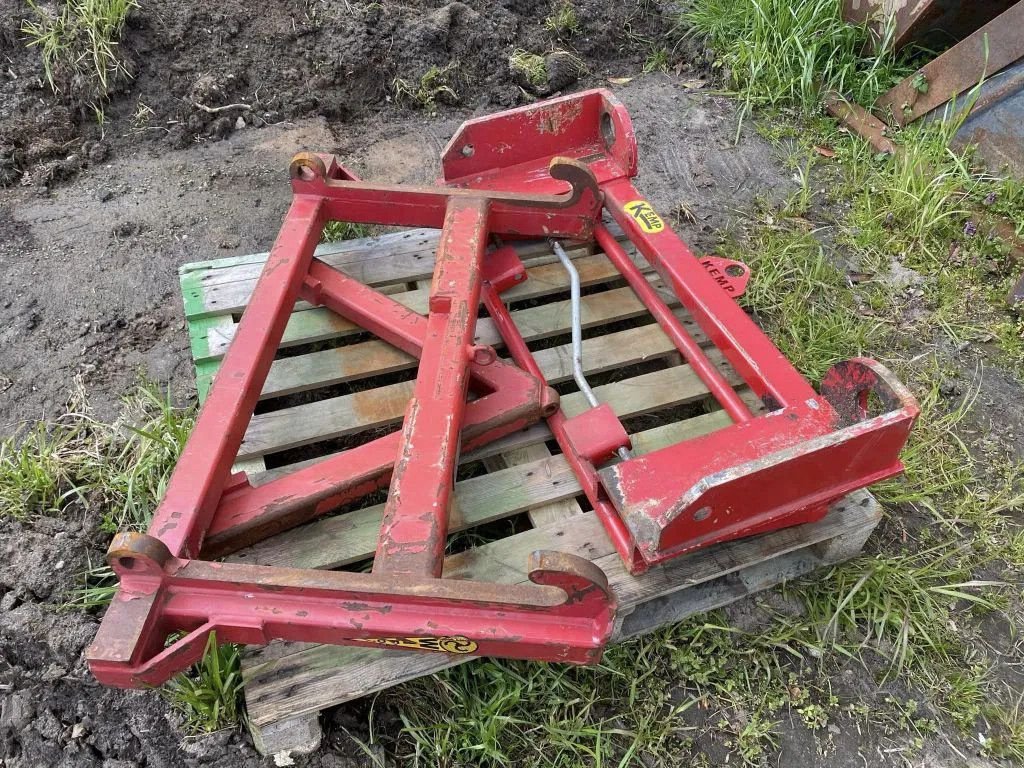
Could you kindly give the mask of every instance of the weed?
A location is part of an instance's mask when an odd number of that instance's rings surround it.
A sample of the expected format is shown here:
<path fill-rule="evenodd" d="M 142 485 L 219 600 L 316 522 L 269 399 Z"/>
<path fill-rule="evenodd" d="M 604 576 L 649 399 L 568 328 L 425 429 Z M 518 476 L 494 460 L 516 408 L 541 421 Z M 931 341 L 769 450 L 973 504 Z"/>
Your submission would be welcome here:
<path fill-rule="evenodd" d="M 983 714 L 991 726 L 988 737 L 981 736 L 983 754 L 1010 760 L 1017 764 L 1024 762 L 1024 695 L 1019 695 L 1011 708 L 990 704 L 983 707 Z"/>
<path fill-rule="evenodd" d="M 40 422 L 21 437 L 16 436 L 0 441 L 0 513 L 22 519 L 35 514 L 53 514 L 59 512 L 67 498 L 72 494 L 81 459 L 75 448 L 79 435 L 79 427 L 71 419 L 64 419 L 50 427 Z"/>
<path fill-rule="evenodd" d="M 137 102 L 136 109 L 131 118 L 131 126 L 133 132 L 140 132 L 147 128 L 154 115 L 154 110 L 143 102 L 142 103 L 141 99 Z"/>
<path fill-rule="evenodd" d="M 340 221 L 330 221 L 324 226 L 321 238 L 321 243 L 330 243 L 353 239 L 357 239 L 369 237 L 371 233 L 371 229 L 369 225 L 364 224 Z"/>
<path fill-rule="evenodd" d="M 91 611 L 100 608 L 104 608 L 111 602 L 117 589 L 117 576 L 109 566 L 89 563 L 88 569 L 77 576 L 83 585 L 74 591 L 69 599 L 63 606 L 64 608 L 85 611 Z"/>
<path fill-rule="evenodd" d="M 813 379 L 819 379 L 830 366 L 863 350 L 874 337 L 877 329 L 871 321 L 860 316 L 846 286 L 845 277 L 829 261 L 820 242 L 800 224 L 786 219 L 776 222 L 773 218 L 771 225 L 756 229 L 745 238 L 725 243 L 723 254 L 747 261 L 753 275 L 744 301 L 757 312 L 769 335 L 798 368 Z"/>
<path fill-rule="evenodd" d="M 810 115 L 818 109 L 824 88 L 850 94 L 860 103 L 869 103 L 912 71 L 891 55 L 888 40 L 883 40 L 878 49 L 883 52 L 876 56 L 865 56 L 869 34 L 866 28 L 846 24 L 841 17 L 841 4 L 831 0 L 811 0 L 795 3 L 790 0 L 697 0 L 680 18 L 678 28 L 705 37 L 717 54 L 717 65 L 722 68 L 742 103 L 741 122 L 755 106 L 795 105 Z"/>
<path fill-rule="evenodd" d="M 835 568 L 824 577 L 803 586 L 801 591 L 812 625 L 821 627 L 823 643 L 833 643 L 842 649 L 847 640 L 863 646 L 872 642 L 890 660 L 889 673 L 899 673 L 926 655 L 949 660 L 951 652 L 960 652 L 964 648 L 951 628 L 951 606 L 958 601 L 975 605 L 990 605 L 983 591 L 1000 585 L 996 582 L 971 580 L 968 565 L 961 557 L 963 550 L 944 544 L 919 552 L 859 559 Z"/>
<path fill-rule="evenodd" d="M 544 21 L 544 28 L 560 38 L 568 38 L 580 31 L 580 20 L 574 4 L 569 0 L 559 0 L 552 12 Z"/>
<path fill-rule="evenodd" d="M 643 73 L 662 72 L 668 72 L 670 63 L 669 52 L 666 48 L 652 48 L 645 60 L 643 67 Z"/>
<path fill-rule="evenodd" d="M 194 414 L 193 408 L 176 408 L 153 384 L 143 384 L 123 399 L 121 417 L 113 424 L 100 423 L 91 416 L 85 395 L 77 392 L 64 416 L 51 425 L 38 424 L 21 436 L 0 441 L 0 509 L 6 514 L 18 517 L 65 514 L 73 503 L 100 511 L 102 529 L 108 531 L 144 529 L 165 489 L 171 471 L 191 430 Z M 112 593 L 110 575 L 104 566 L 98 566 L 87 574 L 85 585 L 70 602 L 85 609 L 100 604 Z"/>
<path fill-rule="evenodd" d="M 194 408 L 175 408 L 168 393 L 160 392 L 154 385 L 143 385 L 123 400 L 121 417 L 108 429 L 101 430 L 98 451 L 89 455 L 78 491 L 88 495 L 90 503 L 100 505 L 103 510 L 103 528 L 110 532 L 122 530 L 142 530 L 147 526 L 157 503 L 162 497 L 171 473 L 190 433 L 194 420 Z"/>
<path fill-rule="evenodd" d="M 458 102 L 459 96 L 454 86 L 459 67 L 459 61 L 453 61 L 443 67 L 432 66 L 419 80 L 415 85 L 404 79 L 395 77 L 392 84 L 392 91 L 397 100 L 415 104 L 423 109 L 432 111 L 436 108 L 438 101 L 454 104 Z"/>
<path fill-rule="evenodd" d="M 241 701 L 241 694 L 243 683 L 240 670 L 240 652 L 238 646 L 231 644 L 218 645 L 215 632 L 210 632 L 202 660 L 187 672 L 179 674 L 163 686 L 162 693 L 183 718 L 186 731 L 194 734 L 211 732 L 238 724 L 243 716 Z"/>
<path fill-rule="evenodd" d="M 547 83 L 549 74 L 544 56 L 532 53 L 523 49 L 517 48 L 513 52 L 509 59 L 509 65 L 512 72 L 519 74 L 531 85 L 535 87 L 541 87 Z"/>
<path fill-rule="evenodd" d="M 28 45 L 40 48 L 46 80 L 53 91 L 58 92 L 65 89 L 84 103 L 98 105 L 107 97 L 114 80 L 119 76 L 128 77 L 127 70 L 116 49 L 126 20 L 130 12 L 138 6 L 135 0 L 67 0 L 57 15 L 39 7 L 34 0 L 27 1 L 35 18 L 23 22 L 22 31 L 28 38 Z"/>
<path fill-rule="evenodd" d="M 573 668 L 486 659 L 448 670 L 432 678 L 423 678 L 383 694 L 385 701 L 394 699 L 404 726 L 396 749 L 418 764 L 445 766 L 470 765 L 481 766 L 543 765 L 552 766 L 660 764 L 669 759 L 670 748 L 686 729 L 678 720 L 679 714 L 694 703 L 691 699 L 674 706 L 668 700 L 666 671 L 656 643 L 643 640 L 608 649 L 603 664 L 594 668 Z"/>

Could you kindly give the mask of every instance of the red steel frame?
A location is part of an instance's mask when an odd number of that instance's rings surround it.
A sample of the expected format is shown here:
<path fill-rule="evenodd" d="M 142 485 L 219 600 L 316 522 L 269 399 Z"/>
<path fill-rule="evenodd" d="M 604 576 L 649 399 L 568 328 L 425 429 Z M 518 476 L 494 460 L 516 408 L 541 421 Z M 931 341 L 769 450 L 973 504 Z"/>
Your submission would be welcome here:
<path fill-rule="evenodd" d="M 720 541 L 820 518 L 833 499 L 902 470 L 898 455 L 918 411 L 911 395 L 874 361 L 854 360 L 831 369 L 818 396 L 734 301 L 735 284 L 709 272 L 727 262 L 696 259 L 632 186 L 637 147 L 625 108 L 607 91 L 595 90 L 467 122 L 444 150 L 441 182 L 435 187 L 378 186 L 360 181 L 329 156 L 300 153 L 291 164 L 294 201 L 148 532 L 118 534 L 107 555 L 121 586 L 87 655 L 93 672 L 102 682 L 122 686 L 157 684 L 198 659 L 212 630 L 222 642 L 265 643 L 274 638 L 345 644 L 364 643 L 447 652 L 585 663 L 596 663 L 611 631 L 615 602 L 602 571 L 581 558 L 551 551 L 534 552 L 528 569 L 532 585 L 499 585 L 441 579 L 451 489 L 460 449 L 487 443 L 544 417 L 626 565 L 634 573 L 681 553 Z M 487 250 L 489 236 L 595 239 L 734 423 L 726 429 L 635 458 L 608 463 L 629 438 L 607 405 L 567 420 L 506 308 L 500 293 L 527 276 L 511 247 Z M 299 299 L 327 307 L 421 360 L 401 431 L 379 438 L 257 487 L 230 470 L 294 304 Z M 426 318 L 313 258 L 321 229 L 330 220 L 441 228 Z M 372 573 L 321 572 L 210 561 L 389 484 L 389 491 Z M 602 207 L 610 214 L 770 413 L 757 417 L 685 329 L 601 220 Z M 498 359 L 493 349 L 472 344 L 480 301 L 486 306 L 514 363 Z M 872 392 L 880 407 L 867 411 Z"/>

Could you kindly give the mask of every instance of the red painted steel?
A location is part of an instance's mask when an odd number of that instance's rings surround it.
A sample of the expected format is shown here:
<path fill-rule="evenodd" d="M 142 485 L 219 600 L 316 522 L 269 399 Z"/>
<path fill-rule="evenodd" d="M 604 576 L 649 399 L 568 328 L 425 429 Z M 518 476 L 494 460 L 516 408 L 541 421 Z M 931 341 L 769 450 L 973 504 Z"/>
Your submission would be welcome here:
<path fill-rule="evenodd" d="M 428 325 L 414 393 L 405 415 L 402 445 L 393 476 L 373 566 L 374 573 L 440 577 L 442 571 L 450 492 L 459 451 L 458 441 L 467 399 L 469 362 L 474 353 L 472 345 L 480 299 L 480 274 L 487 238 L 486 224 L 488 201 L 483 199 L 457 200 L 449 204 L 439 244 L 429 302 Z"/>
<path fill-rule="evenodd" d="M 817 518 L 841 495 L 899 471 L 898 455 L 918 410 L 909 393 L 875 362 L 859 359 L 838 365 L 826 376 L 818 396 L 735 302 L 750 275 L 743 264 L 713 257 L 697 260 L 628 180 L 636 174 L 636 144 L 629 115 L 609 92 L 594 90 L 470 121 L 457 132 L 442 155 L 442 182 L 432 187 L 377 185 L 360 181 L 330 156 L 300 153 L 290 165 L 294 201 L 148 533 L 118 534 L 107 557 L 121 584 L 87 657 L 100 681 L 121 686 L 156 685 L 198 658 L 211 631 L 222 641 L 263 644 L 274 638 L 582 663 L 596 663 L 613 626 L 615 602 L 603 573 L 587 560 L 556 552 L 535 552 L 527 568 L 532 584 L 508 585 L 446 580 L 441 577 L 452 487 L 460 449 L 478 446 L 544 418 L 626 566 L 633 573 L 697 547 Z M 510 245 L 487 252 L 490 235 L 596 240 L 733 421 L 729 428 L 637 457 L 615 452 L 630 445 L 627 432 L 606 403 L 567 420 L 500 295 L 527 277 Z M 323 305 L 420 360 L 417 381 L 400 430 L 255 487 L 230 471 L 294 303 L 298 299 Z M 323 224 L 334 220 L 442 228 L 426 318 L 313 258 Z M 322 572 L 206 561 L 327 512 L 390 483 L 372 573 Z M 757 417 L 671 311 L 600 219 L 606 209 L 769 413 Z M 514 362 L 497 359 L 495 350 L 472 343 L 481 299 Z"/>
<path fill-rule="evenodd" d="M 698 376 L 708 387 L 710 392 L 734 421 L 741 422 L 751 419 L 751 411 L 735 392 L 724 376 L 707 357 L 699 345 L 686 330 L 629 257 L 618 242 L 602 224 L 595 229 L 596 240 L 609 259 L 648 308 L 663 330 Z"/>
<path fill-rule="evenodd" d="M 639 573 L 646 569 L 646 564 L 640 556 L 624 523 L 601 489 L 598 480 L 595 466 L 576 450 L 566 425 L 568 420 L 560 409 L 547 417 L 547 423 L 563 454 L 570 465 L 595 512 L 602 521 L 606 532 L 624 562 L 632 573 Z M 513 360 L 525 370 L 543 381 L 543 374 L 505 306 L 498 292 L 490 285 L 484 285 L 482 296 L 489 315 L 500 333 Z"/>

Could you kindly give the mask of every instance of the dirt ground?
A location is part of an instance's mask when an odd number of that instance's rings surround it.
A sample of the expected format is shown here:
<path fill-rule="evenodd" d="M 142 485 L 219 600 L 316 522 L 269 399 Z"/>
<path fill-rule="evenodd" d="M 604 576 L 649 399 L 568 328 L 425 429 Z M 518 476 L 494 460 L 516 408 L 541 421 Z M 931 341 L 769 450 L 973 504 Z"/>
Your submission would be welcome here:
<path fill-rule="evenodd" d="M 147 2 L 130 19 L 122 46 L 134 78 L 117 86 L 101 132 L 90 112 L 47 92 L 34 51 L 25 51 L 18 30 L 27 8 L 20 0 L 0 0 L 0 161 L 0 248 L 0 435 L 12 434 L 21 423 L 57 416 L 80 377 L 100 418 L 112 416 L 118 399 L 142 375 L 170 385 L 181 400 L 195 394 L 176 268 L 191 261 L 267 250 L 290 199 L 286 168 L 293 153 L 305 149 L 333 152 L 366 179 L 408 182 L 432 180 L 443 143 L 463 119 L 520 103 L 528 96 L 504 63 L 513 48 L 547 51 L 554 42 L 542 26 L 549 2 L 371 4 L 365 7 L 319 0 L 250 3 Z M 45 517 L 0 528 L 0 766 L 251 766 L 273 764 L 255 753 L 246 734 L 231 731 L 184 743 L 165 704 L 154 692 L 115 692 L 93 683 L 81 655 L 96 630 L 96 617 L 57 610 L 88 558 L 100 559 L 107 543 L 90 516 L 78 521 Z M 608 76 L 636 78 L 614 88 L 632 113 L 640 146 L 640 186 L 696 249 L 712 248 L 718 232 L 759 196 L 777 197 L 792 189 L 790 174 L 770 147 L 749 133 L 734 145 L 735 115 L 729 101 L 692 87 L 701 67 L 694 61 L 677 73 L 641 75 L 644 53 L 628 35 L 661 35 L 667 23 L 655 13 L 640 14 L 635 3 L 578 2 L 583 29 L 570 41 L 590 70 L 580 80 L 549 85 L 567 90 L 607 83 Z M 797 723 L 782 723 L 778 765 L 905 765 L 881 735 L 842 732 L 820 738 Z M 459 104 L 440 104 L 434 116 L 390 101 L 392 79 L 460 60 Z M 327 737 L 321 750 L 296 764 L 332 768 L 364 764 L 338 729 L 358 730 L 359 705 L 324 714 Z M 964 765 L 938 736 L 930 740 L 914 765 Z M 1007 392 L 993 392 L 991 402 L 1023 403 L 1019 384 L 1004 376 Z M 857 669 L 834 682 L 839 689 L 875 688 Z M 757 608 L 746 604 L 731 611 L 736 622 L 756 621 Z M 211 114 L 196 106 L 249 105 Z M 721 746 L 702 745 L 714 759 L 727 759 Z M 902 695 L 893 688 L 870 695 Z M 675 214 L 683 206 L 694 218 Z"/>

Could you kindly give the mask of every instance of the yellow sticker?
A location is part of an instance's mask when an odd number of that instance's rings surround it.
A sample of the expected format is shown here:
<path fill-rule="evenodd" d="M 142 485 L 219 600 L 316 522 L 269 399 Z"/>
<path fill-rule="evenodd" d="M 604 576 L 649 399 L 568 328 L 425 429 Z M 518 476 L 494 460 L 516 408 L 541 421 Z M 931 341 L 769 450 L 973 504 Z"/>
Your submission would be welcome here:
<path fill-rule="evenodd" d="M 391 647 L 404 648 L 459 654 L 469 654 L 477 650 L 478 644 L 474 641 L 464 636 L 454 636 L 430 637 L 416 637 L 368 638 L 357 641 Z"/>
<path fill-rule="evenodd" d="M 625 204 L 625 210 L 637 223 L 643 232 L 650 234 L 659 233 L 664 229 L 664 222 L 647 201 L 643 200 L 635 200 Z"/>

